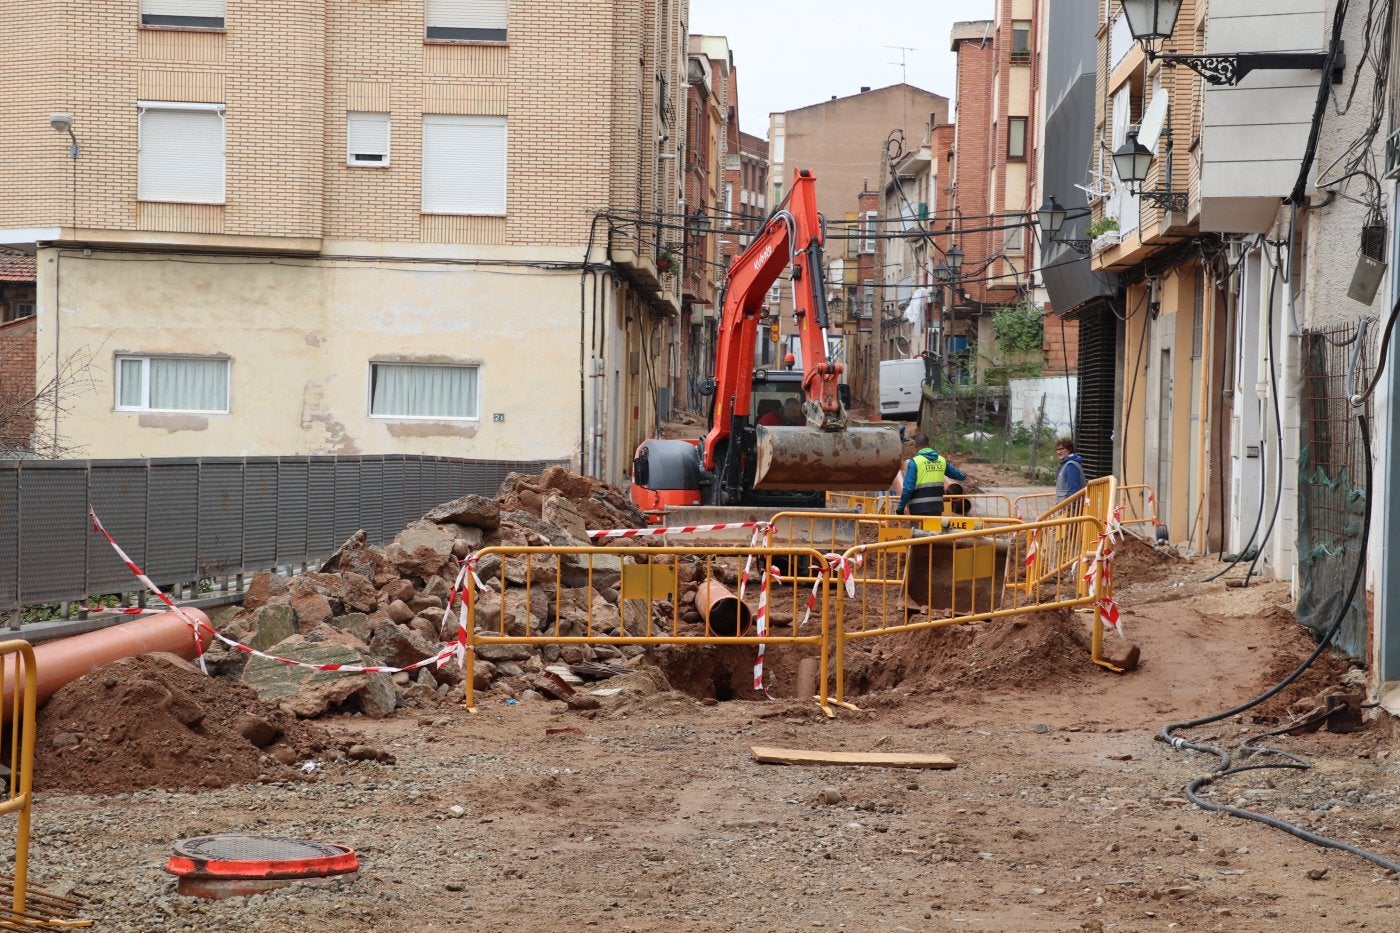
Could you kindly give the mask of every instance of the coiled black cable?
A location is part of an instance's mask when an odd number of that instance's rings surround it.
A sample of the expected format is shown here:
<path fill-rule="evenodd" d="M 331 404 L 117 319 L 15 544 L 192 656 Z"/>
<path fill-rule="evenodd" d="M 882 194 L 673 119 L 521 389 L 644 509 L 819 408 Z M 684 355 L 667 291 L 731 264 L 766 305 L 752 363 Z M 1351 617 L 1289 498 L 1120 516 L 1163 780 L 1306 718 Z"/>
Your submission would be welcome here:
<path fill-rule="evenodd" d="M 1251 770 L 1270 768 L 1306 769 L 1312 766 L 1299 756 L 1277 750 L 1252 748 L 1252 741 L 1293 729 L 1307 723 L 1296 724 L 1249 740 L 1242 746 L 1251 754 L 1273 754 L 1289 759 L 1284 763 L 1233 765 L 1231 753 L 1222 747 L 1196 742 L 1172 734 L 1178 730 L 1193 728 L 1236 716 L 1277 695 L 1312 665 L 1330 645 L 1340 628 L 1355 597 L 1365 570 L 1372 509 L 1371 491 L 1373 476 L 1369 422 L 1364 414 L 1358 414 L 1365 463 L 1366 494 L 1359 549 L 1352 579 L 1335 619 L 1320 639 L 1317 646 L 1297 668 L 1277 684 L 1257 697 L 1226 711 L 1184 722 L 1168 724 L 1161 729 L 1156 738 L 1178 749 L 1185 749 L 1218 756 L 1218 764 L 1210 773 L 1197 778 L 1186 786 L 1185 793 L 1190 801 L 1203 809 L 1219 812 L 1265 824 L 1322 847 L 1338 849 L 1361 857 L 1391 872 L 1400 873 L 1400 864 L 1363 848 L 1314 833 L 1286 821 L 1250 810 L 1208 800 L 1197 793 L 1203 787 L 1229 776 Z"/>

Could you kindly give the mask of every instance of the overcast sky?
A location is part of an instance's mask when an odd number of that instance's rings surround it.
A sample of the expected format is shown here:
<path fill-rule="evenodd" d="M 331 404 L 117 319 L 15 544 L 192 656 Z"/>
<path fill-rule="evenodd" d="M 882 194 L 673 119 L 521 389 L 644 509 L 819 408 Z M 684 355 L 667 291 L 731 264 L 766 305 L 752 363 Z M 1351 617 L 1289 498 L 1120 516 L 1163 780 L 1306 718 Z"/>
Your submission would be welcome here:
<path fill-rule="evenodd" d="M 880 87 L 904 81 L 952 100 L 955 90 L 954 56 L 949 49 L 951 24 L 956 21 L 991 18 L 992 0 L 865 0 L 844 3 L 789 0 L 690 0 L 690 32 L 698 34 L 726 36 L 739 74 L 740 130 L 766 138 L 769 113 L 786 111 L 858 92 L 861 86 Z M 909 51 L 885 46 L 911 46 Z M 901 55 L 907 66 L 902 73 Z"/>

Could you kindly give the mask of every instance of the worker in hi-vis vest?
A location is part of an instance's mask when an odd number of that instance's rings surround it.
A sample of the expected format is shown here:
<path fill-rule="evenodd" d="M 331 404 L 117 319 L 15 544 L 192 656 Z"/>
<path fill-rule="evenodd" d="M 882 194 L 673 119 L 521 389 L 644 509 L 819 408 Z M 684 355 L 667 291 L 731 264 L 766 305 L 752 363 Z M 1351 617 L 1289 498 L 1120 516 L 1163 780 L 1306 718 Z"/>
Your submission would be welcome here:
<path fill-rule="evenodd" d="M 966 475 L 930 447 L 929 437 L 922 433 L 918 433 L 913 437 L 917 451 L 905 467 L 901 497 L 895 514 L 926 515 L 941 515 L 943 511 L 943 501 L 945 480 L 950 477 L 956 480 L 967 480 Z"/>

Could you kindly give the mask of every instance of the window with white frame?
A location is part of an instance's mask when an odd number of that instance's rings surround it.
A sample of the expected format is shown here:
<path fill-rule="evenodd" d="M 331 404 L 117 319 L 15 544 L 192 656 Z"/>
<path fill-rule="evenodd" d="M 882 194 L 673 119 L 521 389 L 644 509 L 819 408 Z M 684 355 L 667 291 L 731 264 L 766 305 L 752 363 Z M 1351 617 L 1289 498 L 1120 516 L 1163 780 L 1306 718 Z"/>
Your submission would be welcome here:
<path fill-rule="evenodd" d="M 876 239 L 878 231 L 878 211 L 867 211 L 862 216 L 862 235 L 860 252 L 867 254 L 873 254 L 875 250 Z"/>
<path fill-rule="evenodd" d="M 506 149 L 507 129 L 505 117 L 490 116 L 424 115 L 423 122 L 422 212 L 432 214 L 475 215 L 504 215 L 506 210 Z"/>
<path fill-rule="evenodd" d="M 371 166 L 380 167 L 389 165 L 390 141 L 390 115 L 386 113 L 362 112 L 347 112 L 347 164 L 353 166 Z"/>
<path fill-rule="evenodd" d="M 505 41 L 507 37 L 508 0 L 426 0 L 426 38 L 438 40 L 481 41 Z"/>
<path fill-rule="evenodd" d="M 196 28 L 225 28 L 225 0 L 141 0 L 141 25 L 146 26 L 162 26 Z"/>
<path fill-rule="evenodd" d="M 372 362 L 370 366 L 370 413 L 372 417 L 435 419 L 479 419 L 478 390 L 478 367 L 470 365 L 418 364 Z"/>
<path fill-rule="evenodd" d="M 140 102 L 138 114 L 138 199 L 143 201 L 220 204 L 225 202 L 225 130 L 224 105 L 168 102 Z"/>
<path fill-rule="evenodd" d="M 116 360 L 116 408 L 125 411 L 159 411 L 225 413 L 229 411 L 229 391 L 230 360 L 225 357 L 193 357 L 120 355 Z"/>

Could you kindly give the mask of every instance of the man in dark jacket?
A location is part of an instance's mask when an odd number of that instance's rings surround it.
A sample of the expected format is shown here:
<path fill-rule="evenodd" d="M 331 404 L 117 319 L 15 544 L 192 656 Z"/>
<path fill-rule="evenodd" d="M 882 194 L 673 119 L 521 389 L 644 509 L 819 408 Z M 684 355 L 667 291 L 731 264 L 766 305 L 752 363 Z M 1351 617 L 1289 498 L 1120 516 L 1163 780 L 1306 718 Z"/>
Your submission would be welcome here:
<path fill-rule="evenodd" d="M 926 515 L 942 515 L 943 503 L 945 478 L 950 477 L 957 480 L 967 480 L 966 475 L 931 448 L 928 437 L 920 432 L 913 437 L 917 451 L 905 467 L 901 497 L 895 514 Z"/>
<path fill-rule="evenodd" d="M 1075 453 L 1075 444 L 1071 437 L 1063 437 L 1057 442 L 1056 451 L 1061 461 L 1056 480 L 1056 493 L 1057 501 L 1062 501 L 1083 489 L 1086 483 L 1081 457 Z"/>

